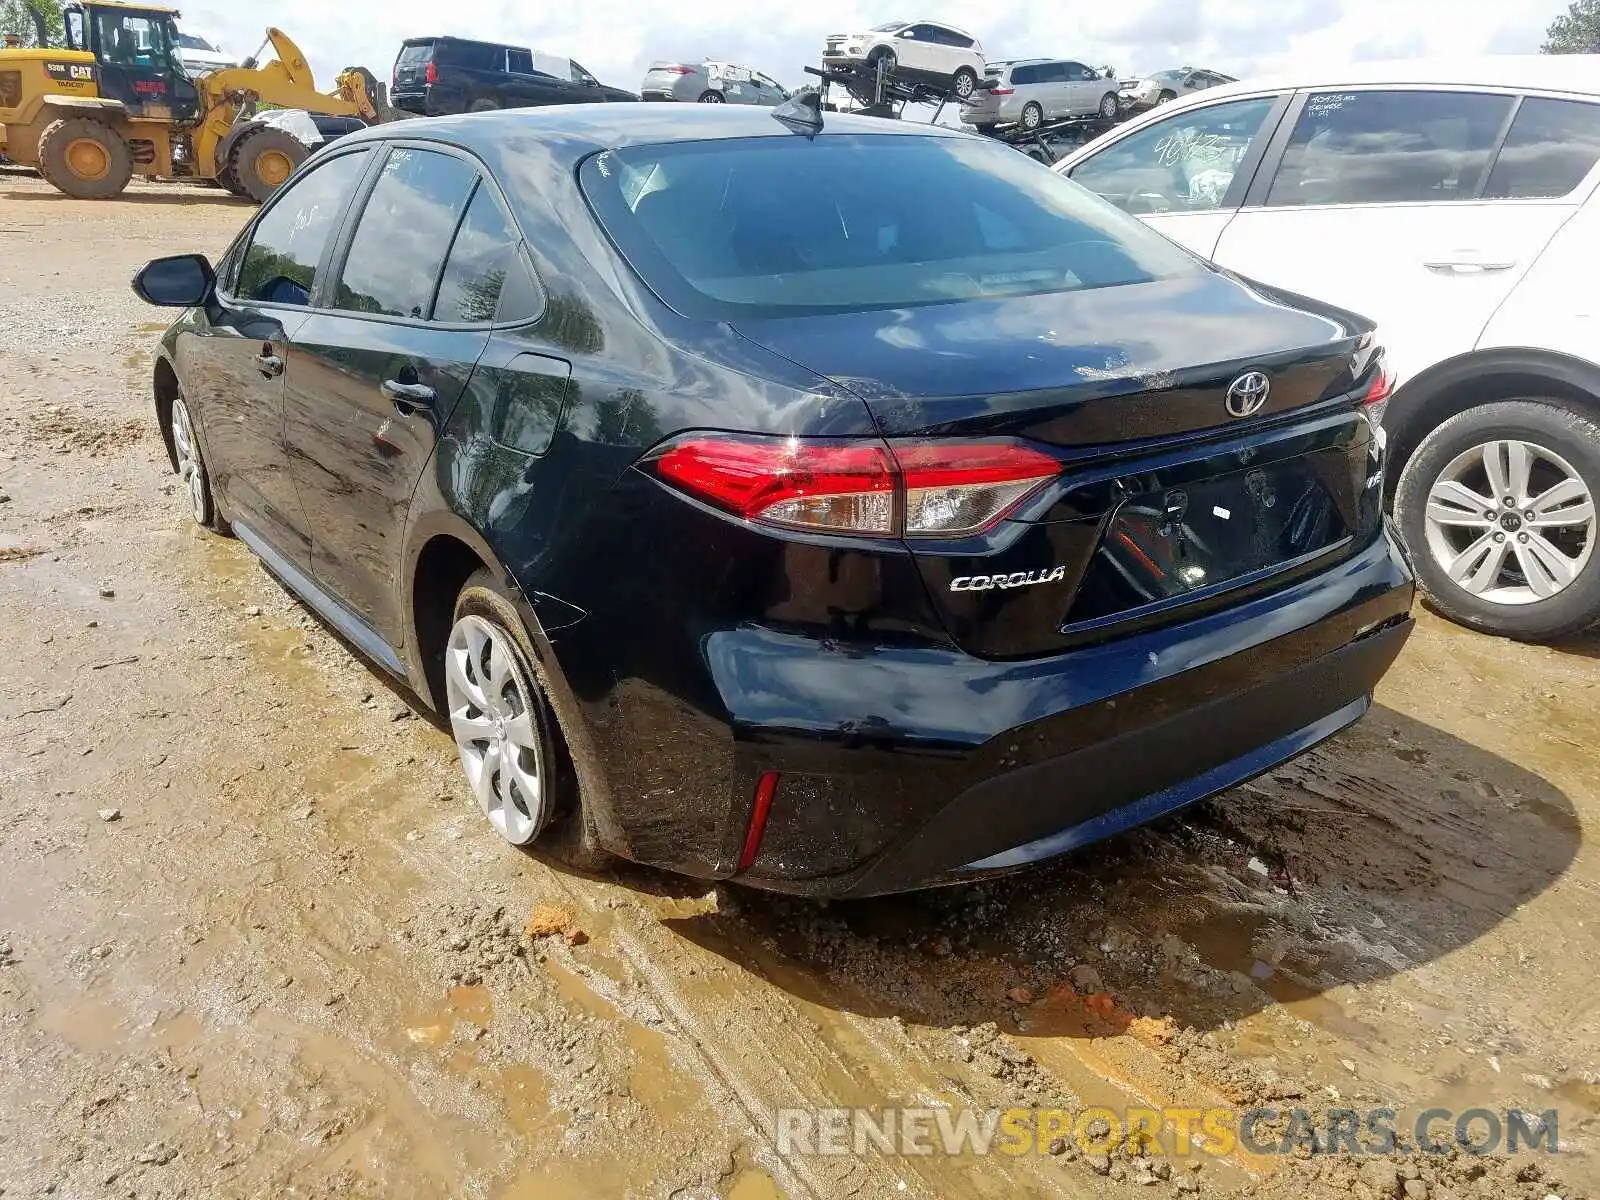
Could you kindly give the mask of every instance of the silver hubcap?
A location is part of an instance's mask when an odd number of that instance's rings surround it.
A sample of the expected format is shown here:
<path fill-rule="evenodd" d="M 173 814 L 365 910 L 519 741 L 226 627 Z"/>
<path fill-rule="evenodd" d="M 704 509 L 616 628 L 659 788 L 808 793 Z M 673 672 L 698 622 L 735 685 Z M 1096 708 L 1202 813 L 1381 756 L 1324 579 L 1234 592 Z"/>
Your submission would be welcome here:
<path fill-rule="evenodd" d="M 194 439 L 190 417 L 183 398 L 174 400 L 171 416 L 171 429 L 179 474 L 188 493 L 194 519 L 203 525 L 207 519 L 206 480 Z"/>
<path fill-rule="evenodd" d="M 538 730 L 532 713 L 531 688 L 517 664 L 507 634 L 482 618 L 467 615 L 453 625 L 446 653 L 446 684 L 451 723 L 462 764 L 479 806 L 503 838 L 516 846 L 531 843 L 545 822 L 542 754 Z"/>
<path fill-rule="evenodd" d="M 1498 440 L 1473 448 L 1458 456 L 1442 471 L 1430 490 L 1425 521 L 1428 548 L 1435 562 L 1463 589 L 1487 602 L 1510 605 L 1528 604 L 1551 598 L 1569 586 L 1587 566 L 1594 548 L 1595 505 L 1589 488 L 1567 460 L 1537 444 L 1519 440 Z"/>
<path fill-rule="evenodd" d="M 964 75 L 958 75 L 955 81 L 956 85 L 956 92 L 959 97 L 965 98 L 970 96 L 976 87 L 971 77 Z"/>

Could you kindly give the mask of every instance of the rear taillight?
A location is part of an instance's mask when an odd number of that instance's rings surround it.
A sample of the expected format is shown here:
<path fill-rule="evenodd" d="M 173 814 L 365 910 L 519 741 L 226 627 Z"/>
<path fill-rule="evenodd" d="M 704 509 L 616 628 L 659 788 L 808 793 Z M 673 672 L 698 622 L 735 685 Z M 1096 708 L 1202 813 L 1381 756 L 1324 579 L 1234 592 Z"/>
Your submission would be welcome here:
<path fill-rule="evenodd" d="M 1393 391 L 1393 377 L 1384 359 L 1380 353 L 1373 368 L 1371 378 L 1361 403 L 1363 413 L 1371 426 L 1375 429 L 1380 428 Z"/>
<path fill-rule="evenodd" d="M 427 65 L 425 75 L 425 82 L 430 85 L 438 83 L 438 70 L 435 62 L 430 61 Z"/>
<path fill-rule="evenodd" d="M 1014 94 L 1014 89 L 1009 87 L 994 87 L 989 90 L 989 94 L 995 96 L 1008 96 Z"/>
<path fill-rule="evenodd" d="M 787 528 L 876 537 L 965 537 L 990 529 L 1061 470 L 1052 457 L 1012 442 L 905 441 L 889 445 L 876 441 L 690 435 L 651 457 L 649 467 L 666 483 L 747 520 Z"/>
<path fill-rule="evenodd" d="M 665 68 L 667 73 L 680 76 L 690 75 L 694 73 L 695 68 L 689 66 L 677 65 Z"/>

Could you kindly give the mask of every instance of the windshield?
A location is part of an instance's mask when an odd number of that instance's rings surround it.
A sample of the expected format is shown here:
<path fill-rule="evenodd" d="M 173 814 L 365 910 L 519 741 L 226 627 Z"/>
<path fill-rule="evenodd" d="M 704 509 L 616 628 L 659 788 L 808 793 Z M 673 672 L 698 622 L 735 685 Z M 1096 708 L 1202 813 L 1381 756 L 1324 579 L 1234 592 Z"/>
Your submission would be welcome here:
<path fill-rule="evenodd" d="M 896 31 L 904 27 L 907 23 L 903 21 L 897 21 L 872 27 L 868 32 L 889 32 Z"/>
<path fill-rule="evenodd" d="M 220 53 L 217 47 L 203 38 L 191 33 L 178 33 L 177 42 L 182 49 L 195 50 L 212 53 Z"/>
<path fill-rule="evenodd" d="M 1202 269 L 1187 253 L 1106 202 L 1003 145 L 966 138 L 906 135 L 831 135 L 816 139 L 766 137 L 631 148 L 601 153 L 584 162 L 579 180 L 607 230 L 648 285 L 681 313 L 715 319 L 877 309 L 1128 285 Z M 814 187 L 820 177 L 830 181 L 826 192 Z"/>
<path fill-rule="evenodd" d="M 145 70 L 163 71 L 182 68 L 175 58 L 176 29 L 171 17 L 163 14 L 139 14 L 107 9 L 95 9 L 94 16 L 100 57 L 106 62 Z"/>

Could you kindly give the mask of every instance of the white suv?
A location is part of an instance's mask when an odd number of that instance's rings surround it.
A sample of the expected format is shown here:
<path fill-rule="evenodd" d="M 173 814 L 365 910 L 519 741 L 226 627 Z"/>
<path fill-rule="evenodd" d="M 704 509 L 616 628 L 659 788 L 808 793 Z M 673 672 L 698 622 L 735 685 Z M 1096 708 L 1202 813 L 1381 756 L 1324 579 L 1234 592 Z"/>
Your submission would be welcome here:
<path fill-rule="evenodd" d="M 983 48 L 971 34 L 941 22 L 923 21 L 913 22 L 895 21 L 858 33 L 828 35 L 822 56 L 825 66 L 876 68 L 881 63 L 886 73 L 950 88 L 963 101 L 974 93 L 986 67 Z"/>
<path fill-rule="evenodd" d="M 1511 637 L 1545 641 L 1600 622 L 1600 523 L 1600 293 L 1600 56 L 1509 56 L 1472 63 L 1376 63 L 1216 88 L 1153 110 L 1068 155 L 1054 167 L 1214 263 L 1269 286 L 1322 299 L 1376 319 L 1397 384 L 1384 418 L 1390 459 L 1385 493 L 1434 607 L 1464 624 Z"/>

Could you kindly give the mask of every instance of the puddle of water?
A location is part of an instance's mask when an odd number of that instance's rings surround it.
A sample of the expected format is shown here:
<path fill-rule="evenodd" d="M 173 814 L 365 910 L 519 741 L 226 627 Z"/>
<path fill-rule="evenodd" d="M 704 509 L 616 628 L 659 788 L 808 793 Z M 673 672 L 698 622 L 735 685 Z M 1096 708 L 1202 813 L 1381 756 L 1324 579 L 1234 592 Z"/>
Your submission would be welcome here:
<path fill-rule="evenodd" d="M 743 1171 L 724 1195 L 724 1200 L 786 1200 L 776 1182 L 767 1172 L 757 1169 Z"/>
<path fill-rule="evenodd" d="M 563 1129 L 563 1120 L 549 1107 L 547 1082 L 543 1074 L 531 1065 L 519 1063 L 504 1068 L 495 1079 L 499 1096 L 506 1119 L 516 1132 L 526 1137 Z"/>
<path fill-rule="evenodd" d="M 545 963 L 544 968 L 560 997 L 591 1015 L 607 1021 L 621 1021 L 626 1020 L 611 1002 L 596 992 L 574 973 L 552 960 Z"/>
<path fill-rule="evenodd" d="M 108 1050 L 127 1041 L 127 1031 L 123 1024 L 123 1015 L 117 1010 L 96 1000 L 86 999 L 65 1008 L 42 1013 L 38 1022 L 41 1028 L 62 1037 L 77 1050 L 88 1052 Z"/>
<path fill-rule="evenodd" d="M 405 1036 L 411 1044 L 430 1048 L 445 1046 L 453 1041 L 456 1025 L 461 1021 L 486 1029 L 494 1016 L 493 997 L 485 986 L 457 986 L 449 990 L 442 1006 L 419 1015 L 406 1023 Z"/>

